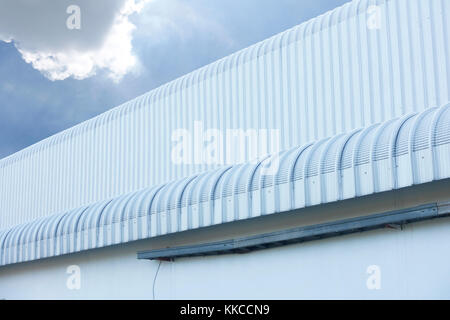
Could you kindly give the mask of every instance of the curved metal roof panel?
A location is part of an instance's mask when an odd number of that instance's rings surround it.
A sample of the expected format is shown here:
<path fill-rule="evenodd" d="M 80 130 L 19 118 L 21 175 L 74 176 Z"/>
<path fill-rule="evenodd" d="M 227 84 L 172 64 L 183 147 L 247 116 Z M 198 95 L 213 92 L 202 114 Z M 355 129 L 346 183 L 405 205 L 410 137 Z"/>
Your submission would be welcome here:
<path fill-rule="evenodd" d="M 429 109 L 344 134 L 340 134 L 273 155 L 256 163 L 249 163 L 225 167 L 138 191 L 62 213 L 39 219 L 0 232 L 0 265 L 4 265 L 71 253 L 96 248 L 239 220 L 333 202 L 433 181 L 450 178 L 450 104 L 441 107 Z M 263 170 L 266 164 L 277 159 L 280 167 L 275 174 L 269 175 Z"/>

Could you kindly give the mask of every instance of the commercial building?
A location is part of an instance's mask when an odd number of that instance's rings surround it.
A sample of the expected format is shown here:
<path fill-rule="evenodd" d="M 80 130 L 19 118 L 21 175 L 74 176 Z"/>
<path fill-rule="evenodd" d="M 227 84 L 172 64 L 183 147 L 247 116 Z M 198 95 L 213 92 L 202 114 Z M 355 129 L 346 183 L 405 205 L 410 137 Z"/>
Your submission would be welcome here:
<path fill-rule="evenodd" d="M 450 2 L 443 0 L 356 0 L 182 77 L 92 119 L 42 141 L 0 161 L 0 298 L 388 298 L 450 298 L 449 260 L 444 253 L 450 242 L 450 57 Z M 244 144 L 271 153 L 255 161 L 249 148 L 222 138 L 230 130 L 255 131 L 257 139 Z M 278 133 L 261 140 L 261 131 Z M 227 162 L 236 155 L 243 155 L 244 161 Z M 202 140 L 197 136 L 200 123 Z M 182 153 L 175 152 L 182 142 Z"/>

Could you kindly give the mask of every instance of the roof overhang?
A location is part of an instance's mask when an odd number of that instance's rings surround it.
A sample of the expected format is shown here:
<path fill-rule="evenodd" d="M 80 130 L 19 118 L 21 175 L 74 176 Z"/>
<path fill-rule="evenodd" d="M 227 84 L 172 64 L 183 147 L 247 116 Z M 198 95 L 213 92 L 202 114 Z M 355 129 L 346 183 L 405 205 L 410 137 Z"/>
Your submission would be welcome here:
<path fill-rule="evenodd" d="M 450 178 L 450 104 L 439 108 L 431 108 L 421 113 L 408 115 L 345 134 L 341 134 L 279 153 L 257 163 L 249 163 L 225 167 L 161 185 L 148 188 L 66 212 L 38 219 L 0 232 L 0 266 L 77 252 L 97 248 L 235 221 L 314 206 L 402 188 Z M 279 168 L 273 175 L 264 174 L 264 164 L 275 160 L 279 163 Z"/>

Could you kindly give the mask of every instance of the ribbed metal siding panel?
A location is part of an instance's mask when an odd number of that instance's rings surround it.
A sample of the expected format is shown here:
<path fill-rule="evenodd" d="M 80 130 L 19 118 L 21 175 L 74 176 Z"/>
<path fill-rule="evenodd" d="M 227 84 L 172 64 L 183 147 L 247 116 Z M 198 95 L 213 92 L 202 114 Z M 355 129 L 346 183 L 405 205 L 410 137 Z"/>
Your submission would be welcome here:
<path fill-rule="evenodd" d="M 445 0 L 393 0 L 373 1 L 364 0 L 352 2 L 169 83 L 95 118 L 63 132 L 0 161 L 0 229 L 118 195 L 218 167 L 211 165 L 174 165 L 171 161 L 172 131 L 181 127 L 193 131 L 194 120 L 201 120 L 207 128 L 216 128 L 224 132 L 227 128 L 280 129 L 281 149 L 288 148 L 388 119 L 448 102 L 450 89 L 449 22 L 450 2 Z M 367 10 L 370 5 L 380 5 L 382 21 L 380 30 L 367 29 Z"/>
<path fill-rule="evenodd" d="M 261 163 L 254 164 L 248 163 L 213 170 L 153 187 L 147 188 L 60 214 L 38 219 L 0 232 L 0 266 L 96 248 L 234 221 L 308 207 L 439 180 L 450 178 L 450 104 L 439 108 L 434 108 L 401 117 L 394 120 L 323 139 L 315 143 L 289 149 L 280 154 L 280 169 L 275 176 L 261 175 Z M 346 154 L 351 155 L 348 167 L 343 160 Z"/>

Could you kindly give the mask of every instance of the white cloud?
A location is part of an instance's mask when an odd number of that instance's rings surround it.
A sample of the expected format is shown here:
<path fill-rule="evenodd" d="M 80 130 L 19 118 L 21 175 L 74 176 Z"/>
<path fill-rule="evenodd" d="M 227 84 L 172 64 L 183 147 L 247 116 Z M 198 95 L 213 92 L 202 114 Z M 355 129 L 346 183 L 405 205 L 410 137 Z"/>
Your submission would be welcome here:
<path fill-rule="evenodd" d="M 132 14 L 140 12 L 149 0 L 55 0 L 16 0 L 12 1 L 0 0 L 0 40 L 7 42 L 13 42 L 25 61 L 30 64 L 51 80 L 61 80 L 71 77 L 78 79 L 83 79 L 93 75 L 99 70 L 104 69 L 110 78 L 116 81 L 120 80 L 127 73 L 134 70 L 139 64 L 138 58 L 133 54 L 132 42 L 135 25 L 128 19 Z M 74 4 L 80 7 L 81 19 L 81 29 L 69 30 L 66 25 L 66 20 L 70 15 L 65 11 L 69 6 Z"/>

